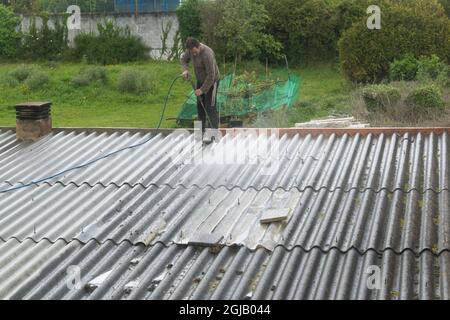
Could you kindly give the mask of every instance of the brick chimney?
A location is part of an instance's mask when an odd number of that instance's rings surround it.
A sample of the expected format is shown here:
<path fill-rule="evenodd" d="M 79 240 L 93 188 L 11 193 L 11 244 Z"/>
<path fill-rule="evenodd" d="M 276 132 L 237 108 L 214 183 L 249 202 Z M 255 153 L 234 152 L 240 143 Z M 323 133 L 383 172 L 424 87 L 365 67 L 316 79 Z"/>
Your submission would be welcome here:
<path fill-rule="evenodd" d="M 52 128 L 52 121 L 50 113 L 51 109 L 51 102 L 30 102 L 16 105 L 16 136 L 18 140 L 29 141 L 35 141 L 51 132 Z"/>

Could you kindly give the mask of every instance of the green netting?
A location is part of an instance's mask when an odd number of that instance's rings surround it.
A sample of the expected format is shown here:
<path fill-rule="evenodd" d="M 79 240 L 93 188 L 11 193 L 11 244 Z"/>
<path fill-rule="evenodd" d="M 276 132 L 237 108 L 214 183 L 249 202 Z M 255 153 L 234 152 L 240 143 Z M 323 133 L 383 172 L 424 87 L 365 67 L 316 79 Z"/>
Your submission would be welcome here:
<path fill-rule="evenodd" d="M 243 116 L 252 113 L 262 112 L 268 110 L 275 110 L 284 107 L 292 107 L 298 98 L 300 83 L 300 77 L 295 75 L 290 75 L 288 81 L 261 81 L 256 84 L 249 84 L 237 79 L 235 80 L 232 75 L 227 75 L 224 79 L 220 81 L 217 100 L 217 107 L 221 118 Z M 179 120 L 191 120 L 197 117 L 197 98 L 192 90 L 183 106 L 180 113 L 177 118 Z"/>

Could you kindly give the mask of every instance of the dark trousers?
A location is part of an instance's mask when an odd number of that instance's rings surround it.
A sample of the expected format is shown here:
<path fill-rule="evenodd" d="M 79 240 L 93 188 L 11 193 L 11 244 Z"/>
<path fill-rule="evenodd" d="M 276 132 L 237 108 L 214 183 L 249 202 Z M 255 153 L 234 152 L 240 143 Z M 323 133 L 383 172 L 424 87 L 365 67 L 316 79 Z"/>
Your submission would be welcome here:
<path fill-rule="evenodd" d="M 219 116 L 217 110 L 217 93 L 219 85 L 219 81 L 214 83 L 214 84 L 208 92 L 203 94 L 202 96 L 198 97 L 197 105 L 198 113 L 199 118 L 202 123 L 202 128 L 204 133 L 206 128 L 218 129 L 219 125 Z M 197 89 L 201 88 L 202 83 L 197 83 Z"/>

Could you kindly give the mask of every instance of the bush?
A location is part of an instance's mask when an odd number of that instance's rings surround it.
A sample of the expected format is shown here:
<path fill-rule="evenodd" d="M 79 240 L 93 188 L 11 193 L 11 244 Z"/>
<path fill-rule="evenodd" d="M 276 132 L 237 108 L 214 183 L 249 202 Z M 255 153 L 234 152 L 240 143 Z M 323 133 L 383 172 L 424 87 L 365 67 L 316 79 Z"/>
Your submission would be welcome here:
<path fill-rule="evenodd" d="M 440 0 L 440 1 L 444 8 L 448 16 L 450 17 L 450 0 Z"/>
<path fill-rule="evenodd" d="M 23 82 L 29 77 L 31 73 L 35 72 L 37 70 L 37 66 L 31 65 L 26 65 L 24 64 L 14 69 L 8 73 L 9 76 L 15 79 L 19 82 Z"/>
<path fill-rule="evenodd" d="M 408 96 L 405 101 L 405 103 L 408 107 L 410 112 L 415 115 L 419 117 L 429 116 L 433 111 L 444 110 L 445 104 L 442 94 L 439 88 L 435 85 L 424 85 L 413 90 Z"/>
<path fill-rule="evenodd" d="M 439 75 L 436 80 L 436 82 L 444 88 L 450 88 L 450 66 L 446 65 Z"/>
<path fill-rule="evenodd" d="M 9 72 L 5 78 L 7 79 L 6 81 L 9 86 L 14 87 L 18 85 L 23 83 L 28 89 L 33 90 L 37 90 L 43 87 L 48 84 L 49 78 L 47 74 L 40 70 L 37 66 L 33 65 L 22 65 Z"/>
<path fill-rule="evenodd" d="M 240 62 L 242 58 L 254 58 L 263 55 L 266 57 L 277 57 L 282 49 L 282 45 L 274 39 L 272 35 L 265 32 L 265 27 L 269 20 L 268 12 L 263 5 L 257 3 L 252 0 L 227 0 L 224 6 L 223 18 L 220 23 L 216 26 L 216 35 L 221 38 L 226 47 L 228 55 L 233 58 L 235 62 Z"/>
<path fill-rule="evenodd" d="M 387 85 L 372 85 L 363 89 L 362 93 L 362 97 L 365 103 L 366 107 L 369 112 L 384 112 L 388 110 L 388 108 L 393 106 L 400 101 L 401 97 L 399 90 L 391 86 Z"/>
<path fill-rule="evenodd" d="M 206 43 L 212 48 L 214 48 L 217 60 L 220 61 L 225 57 L 226 53 L 226 43 L 223 42 L 221 38 L 217 35 L 216 30 L 217 26 L 222 22 L 224 13 L 224 5 L 226 0 L 217 0 L 215 1 L 203 1 L 200 6 L 201 28 L 201 36 L 202 40 Z"/>
<path fill-rule="evenodd" d="M 411 81 L 415 80 L 419 69 L 419 62 L 413 55 L 408 55 L 402 59 L 396 60 L 390 64 L 389 71 L 389 77 L 391 81 Z"/>
<path fill-rule="evenodd" d="M 124 70 L 119 74 L 118 83 L 118 90 L 124 93 L 139 94 L 146 94 L 152 92 L 155 88 L 155 82 L 153 78 L 147 73 L 139 71 L 128 69 L 129 70 Z"/>
<path fill-rule="evenodd" d="M 20 24 L 20 19 L 14 15 L 14 14 L 10 9 L 5 7 L 4 5 L 0 4 L 0 58 L 12 58 L 16 56 L 20 43 L 21 35 L 17 30 Z"/>
<path fill-rule="evenodd" d="M 88 33 L 78 35 L 74 40 L 75 44 L 74 55 L 75 59 L 80 60 L 84 59 L 89 63 L 106 65 L 130 62 L 143 60 L 147 58 L 150 49 L 145 45 L 139 37 L 132 35 L 129 27 L 122 28 L 109 21 L 107 21 L 102 24 L 97 24 L 98 34 Z"/>
<path fill-rule="evenodd" d="M 446 70 L 447 66 L 445 63 L 443 63 L 439 57 L 435 55 L 430 56 L 432 57 L 422 57 L 418 62 L 418 74 L 417 78 L 422 81 L 431 80 L 436 80 L 440 74 Z"/>
<path fill-rule="evenodd" d="M 37 70 L 32 72 L 24 82 L 24 83 L 29 90 L 38 90 L 42 88 L 48 84 L 49 80 L 49 76 L 45 73 L 39 70 Z"/>
<path fill-rule="evenodd" d="M 108 77 L 107 70 L 102 67 L 95 66 L 91 67 L 88 67 L 81 70 L 79 74 L 72 79 L 72 83 L 73 85 L 78 87 L 92 85 L 90 84 L 95 83 L 106 84 L 108 81 Z"/>
<path fill-rule="evenodd" d="M 66 50 L 68 50 L 68 31 L 64 19 L 60 20 L 56 19 L 53 27 L 49 28 L 49 19 L 47 15 L 41 15 L 42 23 L 42 28 L 37 28 L 34 16 L 31 20 L 31 24 L 27 33 L 23 36 L 22 52 L 21 56 L 26 59 L 33 60 L 59 60 L 63 58 Z"/>
<path fill-rule="evenodd" d="M 186 0 L 181 3 L 181 5 L 177 8 L 176 13 L 179 24 L 179 29 L 182 42 L 184 43 L 188 37 L 192 37 L 201 38 L 201 29 L 200 6 L 200 0 Z"/>
<path fill-rule="evenodd" d="M 450 21 L 446 15 L 442 6 L 435 0 L 409 0 L 400 2 L 393 0 L 375 0 L 371 2 L 382 4 L 382 30 L 368 30 L 365 20 L 358 22 L 345 32 L 339 42 L 339 53 L 343 71 L 350 80 L 357 82 L 378 82 L 388 76 L 390 63 L 401 58 L 409 53 L 416 57 L 427 56 L 435 54 L 445 61 L 450 61 Z"/>

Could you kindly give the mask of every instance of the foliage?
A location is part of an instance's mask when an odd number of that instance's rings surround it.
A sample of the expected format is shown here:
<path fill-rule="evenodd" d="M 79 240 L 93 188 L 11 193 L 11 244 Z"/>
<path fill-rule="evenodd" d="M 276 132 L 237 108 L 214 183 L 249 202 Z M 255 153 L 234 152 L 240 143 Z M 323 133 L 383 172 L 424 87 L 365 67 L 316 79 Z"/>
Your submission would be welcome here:
<path fill-rule="evenodd" d="M 436 80 L 440 74 L 446 71 L 447 65 L 441 61 L 439 57 L 435 55 L 430 56 L 432 57 L 421 57 L 418 61 L 418 69 L 417 78 L 422 81 L 432 80 Z"/>
<path fill-rule="evenodd" d="M 108 75 L 107 70 L 103 67 L 95 66 L 92 66 L 81 69 L 79 74 L 75 76 L 72 80 L 73 85 L 77 87 L 87 86 L 94 83 L 105 84 L 108 82 Z"/>
<path fill-rule="evenodd" d="M 25 86 L 30 90 L 38 90 L 44 87 L 48 84 L 50 79 L 48 75 L 42 71 L 38 70 L 34 71 L 36 72 L 32 72 L 24 82 Z"/>
<path fill-rule="evenodd" d="M 24 86 L 30 90 L 37 90 L 43 87 L 48 84 L 49 80 L 49 76 L 41 70 L 35 65 L 22 65 L 10 71 L 6 76 L 9 87 L 15 87 L 20 84 L 24 84 Z"/>
<path fill-rule="evenodd" d="M 365 87 L 362 91 L 362 96 L 365 103 L 366 107 L 369 112 L 385 112 L 388 108 L 393 106 L 400 101 L 401 97 L 399 90 L 391 86 L 387 85 L 372 85 Z"/>
<path fill-rule="evenodd" d="M 399 2 L 395 0 L 380 0 L 375 2 L 382 6 L 382 30 L 369 30 L 364 22 L 358 22 L 345 32 L 339 42 L 340 59 L 344 73 L 349 79 L 355 82 L 377 82 L 387 77 L 390 63 L 408 54 L 418 57 L 424 55 L 428 56 L 435 54 L 445 61 L 450 61 L 450 21 L 446 15 L 442 6 L 435 0 L 406 0 Z"/>
<path fill-rule="evenodd" d="M 16 30 L 20 24 L 20 19 L 14 15 L 14 14 L 10 9 L 5 7 L 4 5 L 0 4 L 0 58 L 10 58 L 15 57 L 20 43 L 20 33 Z"/>
<path fill-rule="evenodd" d="M 135 70 L 129 69 L 124 69 L 120 74 L 118 80 L 118 88 L 121 92 L 141 95 L 151 93 L 155 90 L 155 80 L 150 74 Z"/>
<path fill-rule="evenodd" d="M 41 2 L 42 1 L 34 0 L 12 0 L 10 1 L 12 9 L 15 13 L 19 13 L 28 14 L 38 13 L 40 8 Z"/>
<path fill-rule="evenodd" d="M 41 20 L 41 27 L 37 28 L 37 22 L 35 17 L 31 17 L 31 24 L 27 33 L 24 34 L 22 48 L 22 57 L 26 59 L 35 60 L 58 60 L 63 58 L 65 52 L 68 48 L 67 43 L 68 32 L 65 19 L 54 19 L 53 27 L 49 27 L 49 16 L 46 14 L 42 14 L 40 18 Z"/>
<path fill-rule="evenodd" d="M 408 96 L 405 101 L 405 104 L 410 108 L 410 112 L 415 115 L 419 117 L 423 117 L 427 115 L 430 111 L 436 110 L 440 110 L 444 109 L 445 105 L 442 94 L 441 90 L 435 85 L 423 85 L 413 90 Z"/>
<path fill-rule="evenodd" d="M 201 2 L 200 10 L 201 24 L 201 38 L 203 42 L 207 44 L 214 49 L 217 59 L 220 60 L 226 56 L 226 44 L 222 38 L 217 35 L 216 30 L 217 26 L 222 22 L 223 18 L 224 11 L 224 7 L 226 0 L 218 0 L 214 1 L 205 1 Z"/>
<path fill-rule="evenodd" d="M 409 54 L 404 57 L 404 58 L 397 60 L 391 63 L 389 69 L 389 77 L 391 81 L 399 81 L 403 80 L 407 81 L 411 81 L 415 80 L 419 69 L 419 60 Z"/>
<path fill-rule="evenodd" d="M 105 65 L 144 60 L 148 57 L 149 50 L 138 36 L 132 35 L 128 26 L 124 28 L 117 26 L 111 21 L 106 21 L 97 25 L 98 34 L 90 33 L 81 34 L 75 37 L 75 48 L 74 55 L 77 60 L 85 59 L 88 63 L 101 64 Z"/>
<path fill-rule="evenodd" d="M 440 0 L 440 1 L 446 12 L 449 17 L 450 17 L 450 0 Z"/>
<path fill-rule="evenodd" d="M 188 37 L 201 38 L 201 30 L 200 7 L 200 0 L 184 0 L 181 4 L 177 9 L 176 13 L 178 20 L 179 24 L 179 28 L 182 41 L 184 43 Z"/>
<path fill-rule="evenodd" d="M 269 22 L 269 17 L 267 12 L 263 5 L 257 3 L 252 0 L 227 0 L 224 6 L 223 18 L 216 28 L 216 33 L 226 44 L 226 49 L 228 54 L 236 59 L 234 61 L 240 61 L 244 57 L 255 57 L 264 52 L 268 54 L 276 56 L 280 54 L 281 48 L 281 44 L 273 38 L 273 36 L 265 32 L 265 25 Z"/>
<path fill-rule="evenodd" d="M 337 57 L 337 42 L 342 32 L 348 28 L 356 21 L 365 15 L 364 1 L 344 0 L 329 1 L 327 0 L 280 0 L 276 1 L 270 0 L 255 0 L 259 3 L 263 3 L 269 15 L 269 21 L 266 27 L 266 31 L 274 36 L 276 40 L 281 42 L 288 57 L 292 61 L 296 64 L 315 61 L 324 61 Z"/>

